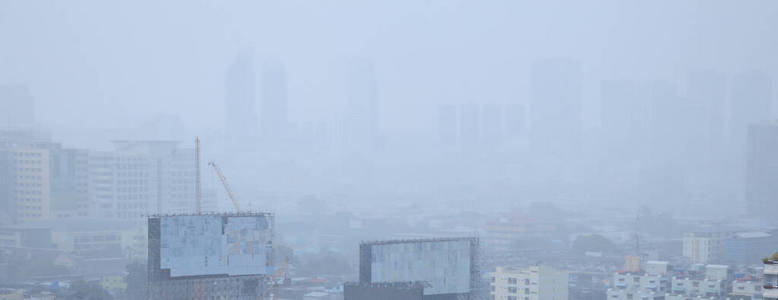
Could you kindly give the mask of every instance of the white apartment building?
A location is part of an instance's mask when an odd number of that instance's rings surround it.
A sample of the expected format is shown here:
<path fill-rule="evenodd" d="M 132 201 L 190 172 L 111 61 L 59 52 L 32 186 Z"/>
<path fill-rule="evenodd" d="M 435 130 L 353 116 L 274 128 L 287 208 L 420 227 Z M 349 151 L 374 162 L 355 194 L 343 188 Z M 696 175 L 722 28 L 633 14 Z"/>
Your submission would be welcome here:
<path fill-rule="evenodd" d="M 778 299 L 778 261 L 769 260 L 764 263 L 763 275 L 764 277 L 764 282 L 763 291 L 762 295 L 764 300 L 774 300 Z"/>
<path fill-rule="evenodd" d="M 645 268 L 646 272 L 628 273 L 618 273 L 614 274 L 613 287 L 606 292 L 608 300 L 625 300 L 664 299 L 665 295 L 670 291 L 671 284 L 670 277 L 670 267 L 668 263 L 663 261 L 648 261 Z"/>
<path fill-rule="evenodd" d="M 673 276 L 671 292 L 673 296 L 694 297 L 724 297 L 729 293 L 730 287 L 733 277 L 729 267 L 724 265 L 706 265 L 704 274 L 685 276 Z"/>
<path fill-rule="evenodd" d="M 44 148 L 40 148 L 28 146 L 14 147 L 7 149 L 10 157 L 10 162 L 12 170 L 13 182 L 11 187 L 16 220 L 18 222 L 24 222 L 44 220 L 50 217 L 51 194 L 50 177 L 49 150 Z"/>
<path fill-rule="evenodd" d="M 568 300 L 568 287 L 569 273 L 566 271 L 560 271 L 548 266 L 534 266 L 527 268 L 509 268 L 497 267 L 495 272 L 490 273 L 492 279 L 491 286 L 491 291 L 492 299 L 497 300 Z"/>
<path fill-rule="evenodd" d="M 732 291 L 730 294 L 730 298 L 735 299 L 741 298 L 745 298 L 753 300 L 762 300 L 762 291 L 763 283 L 760 281 L 753 281 L 749 280 L 747 281 L 735 280 L 732 284 Z"/>
<path fill-rule="evenodd" d="M 714 231 L 690 232 L 684 233 L 683 242 L 683 256 L 689 259 L 692 264 L 705 264 L 715 262 L 720 258 L 722 248 L 722 244 L 725 239 L 731 238 L 737 233 L 734 231 L 721 230 L 723 231 Z"/>
<path fill-rule="evenodd" d="M 89 157 L 90 197 L 96 209 L 95 215 L 104 218 L 116 218 L 120 220 L 145 222 L 142 216 L 150 214 L 167 213 L 192 213 L 195 209 L 195 171 L 194 150 L 190 148 L 178 148 L 178 142 L 170 141 L 114 141 L 115 150 L 111 151 L 92 152 Z M 203 193 L 203 211 L 215 210 L 215 193 Z M 201 166 L 203 172 L 208 171 Z"/>

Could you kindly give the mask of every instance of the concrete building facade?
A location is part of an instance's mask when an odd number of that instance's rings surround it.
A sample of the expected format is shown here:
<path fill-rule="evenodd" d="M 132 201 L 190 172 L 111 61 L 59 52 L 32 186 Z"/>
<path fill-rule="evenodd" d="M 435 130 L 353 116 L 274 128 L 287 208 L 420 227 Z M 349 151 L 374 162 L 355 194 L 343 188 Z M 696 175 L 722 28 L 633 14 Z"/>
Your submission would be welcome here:
<path fill-rule="evenodd" d="M 569 272 L 558 270 L 548 266 L 534 266 L 527 268 L 509 268 L 497 267 L 495 272 L 491 273 L 491 291 L 492 299 L 497 300 L 567 300 L 569 292 L 568 288 Z"/>

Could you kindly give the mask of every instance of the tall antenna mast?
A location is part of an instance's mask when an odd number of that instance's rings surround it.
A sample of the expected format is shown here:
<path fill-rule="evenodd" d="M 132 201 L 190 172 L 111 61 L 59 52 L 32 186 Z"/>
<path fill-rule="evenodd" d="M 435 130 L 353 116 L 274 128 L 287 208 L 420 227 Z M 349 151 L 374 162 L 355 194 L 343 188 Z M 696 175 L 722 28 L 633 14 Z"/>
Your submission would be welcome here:
<path fill-rule="evenodd" d="M 200 159 L 200 144 L 199 137 L 195 137 L 195 153 L 196 175 L 195 189 L 196 211 L 197 215 L 201 215 L 201 182 Z"/>

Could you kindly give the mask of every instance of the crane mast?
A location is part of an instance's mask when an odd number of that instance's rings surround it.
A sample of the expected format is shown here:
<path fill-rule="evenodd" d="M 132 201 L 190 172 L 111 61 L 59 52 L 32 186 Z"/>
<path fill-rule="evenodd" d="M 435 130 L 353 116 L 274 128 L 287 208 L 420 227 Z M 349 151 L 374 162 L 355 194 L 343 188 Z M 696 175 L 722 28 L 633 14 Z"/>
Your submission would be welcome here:
<path fill-rule="evenodd" d="M 219 166 L 215 163 L 213 162 L 209 162 L 209 164 L 213 169 L 219 179 L 224 187 L 225 190 L 228 196 L 232 202 L 235 208 L 238 213 L 240 212 L 240 208 L 237 199 L 235 198 L 229 185 Z"/>
<path fill-rule="evenodd" d="M 201 181 L 200 158 L 200 144 L 199 137 L 195 137 L 195 165 L 196 173 L 195 178 L 196 182 L 195 183 L 195 189 L 196 211 L 197 215 L 201 215 Z"/>

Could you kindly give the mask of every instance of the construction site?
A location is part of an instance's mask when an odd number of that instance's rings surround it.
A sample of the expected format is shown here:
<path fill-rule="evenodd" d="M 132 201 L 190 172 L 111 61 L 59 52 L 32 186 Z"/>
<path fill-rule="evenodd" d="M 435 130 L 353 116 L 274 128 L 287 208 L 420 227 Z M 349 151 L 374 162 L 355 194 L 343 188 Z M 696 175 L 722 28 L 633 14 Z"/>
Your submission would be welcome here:
<path fill-rule="evenodd" d="M 289 282 L 286 261 L 279 266 L 273 265 L 274 257 L 275 216 L 271 213 L 254 211 L 246 212 L 242 211 L 220 167 L 214 162 L 208 163 L 218 177 L 234 207 L 235 212 L 217 213 L 202 213 L 201 208 L 200 146 L 199 139 L 195 139 L 195 153 L 194 162 L 196 166 L 195 202 L 196 212 L 191 214 L 177 214 L 153 215 L 148 217 L 148 274 L 148 299 L 277 299 L 277 287 Z"/>

